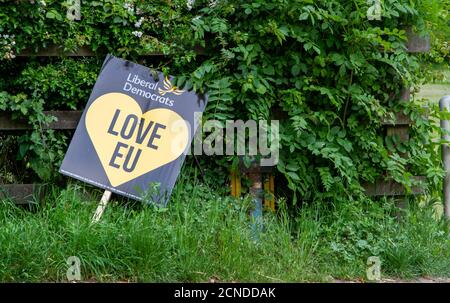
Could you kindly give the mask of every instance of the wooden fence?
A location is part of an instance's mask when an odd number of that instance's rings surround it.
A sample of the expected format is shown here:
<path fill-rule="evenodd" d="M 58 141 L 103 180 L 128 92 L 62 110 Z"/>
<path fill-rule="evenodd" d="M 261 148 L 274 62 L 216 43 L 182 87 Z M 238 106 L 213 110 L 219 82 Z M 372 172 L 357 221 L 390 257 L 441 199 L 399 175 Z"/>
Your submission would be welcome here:
<path fill-rule="evenodd" d="M 23 204 L 28 202 L 33 195 L 37 195 L 42 192 L 43 184 L 0 184 L 0 198 L 8 196 L 12 198 L 16 203 Z M 372 184 L 365 184 L 366 193 L 371 196 L 388 196 L 395 197 L 401 201 L 408 194 L 405 188 L 401 185 L 392 180 L 379 180 Z M 81 116 L 82 111 L 47 111 L 46 114 L 56 117 L 56 121 L 45 127 L 49 129 L 62 130 L 74 130 Z M 386 129 L 386 135 L 390 136 L 394 135 L 398 135 L 400 139 L 405 141 L 409 140 L 409 129 L 411 122 L 409 118 L 401 113 L 396 113 L 394 120 L 386 119 L 383 123 Z M 97 54 L 86 48 L 81 48 L 75 52 L 65 53 L 60 46 L 52 46 L 48 48 L 34 53 L 28 50 L 18 55 L 23 57 L 34 56 L 52 57 L 53 56 L 71 56 L 75 57 L 96 56 L 102 54 Z M 429 37 L 422 38 L 412 33 L 412 31 L 408 30 L 408 39 L 407 48 L 410 53 L 428 52 L 430 48 L 430 44 Z M 0 132 L 5 131 L 31 130 L 31 126 L 22 121 L 13 120 L 7 113 L 0 113 Z M 240 195 L 240 180 L 237 174 L 232 174 L 231 179 L 231 191 L 234 196 Z M 403 91 L 400 102 L 408 102 L 410 99 L 410 89 L 406 87 Z M 264 187 L 273 191 L 274 183 L 273 177 L 270 176 L 268 181 L 264 182 Z M 420 194 L 423 190 L 419 187 L 413 187 L 411 194 Z M 275 208 L 273 200 L 269 200 L 265 203 L 272 208 Z M 414 176 L 415 181 L 422 181 L 426 178 L 422 176 Z M 163 54 L 150 54 L 147 56 L 159 56 Z M 205 51 L 200 48 L 196 52 L 201 53 Z"/>

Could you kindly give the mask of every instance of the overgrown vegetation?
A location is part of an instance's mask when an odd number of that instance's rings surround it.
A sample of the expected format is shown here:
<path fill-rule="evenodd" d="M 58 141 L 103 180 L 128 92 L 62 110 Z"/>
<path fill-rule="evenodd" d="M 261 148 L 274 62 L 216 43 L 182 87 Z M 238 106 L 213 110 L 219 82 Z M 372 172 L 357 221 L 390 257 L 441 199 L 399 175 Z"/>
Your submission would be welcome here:
<path fill-rule="evenodd" d="M 268 212 L 264 217 L 264 231 L 256 237 L 248 214 L 251 204 L 249 198 L 239 201 L 202 185 L 190 176 L 180 180 L 173 194 L 171 203 L 167 209 L 113 202 L 99 223 L 91 225 L 91 218 L 100 195 L 89 196 L 76 184 L 63 191 L 55 190 L 31 213 L 4 201 L 0 206 L 0 247 L 2 254 L 0 261 L 0 281 L 66 281 L 67 261 L 68 256 L 78 256 L 82 262 L 81 271 L 83 281 L 209 281 L 213 279 L 221 281 L 330 281 L 334 279 L 366 279 L 367 256 L 378 255 L 382 262 L 382 278 L 392 277 L 415 278 L 421 276 L 450 277 L 450 242 L 447 235 L 448 225 L 434 221 L 431 207 L 413 208 L 401 222 L 397 221 L 392 200 L 378 205 L 368 200 L 356 203 L 337 203 L 332 209 L 316 204 L 304 207 L 294 220 L 283 209 L 276 215 Z"/>
<path fill-rule="evenodd" d="M 439 114 L 435 103 L 425 111 L 422 101 L 398 102 L 402 87 L 411 86 L 413 93 L 424 82 L 437 77 L 427 70 L 430 64 L 448 63 L 448 0 L 384 0 L 381 20 L 367 20 L 369 5 L 367 0 L 322 0 L 190 1 L 192 8 L 183 0 L 166 1 L 121 0 L 82 1 L 82 21 L 70 21 L 65 18 L 67 7 L 64 1 L 0 1 L 0 110 L 33 125 L 33 131 L 0 135 L 0 183 L 44 181 L 54 184 L 60 180 L 57 170 L 72 133 L 43 129 L 53 119 L 42 114 L 44 110 L 83 109 L 107 52 L 176 76 L 176 86 L 208 93 L 210 99 L 203 118 L 224 121 L 228 119 L 280 120 L 281 158 L 276 168 L 278 184 L 287 186 L 286 192 L 278 191 L 279 211 L 265 214 L 264 231 L 256 241 L 248 215 L 249 199 L 233 200 L 224 190 L 230 166 L 238 164 L 238 157 L 204 157 L 199 159 L 204 175 L 201 183 L 185 169 L 167 209 L 118 202 L 108 209 L 100 224 L 93 225 L 89 222 L 99 196 L 88 197 L 77 184 L 61 191 L 57 188 L 31 212 L 2 201 L 0 208 L 0 281 L 65 281 L 67 257 L 74 255 L 81 257 L 83 279 L 149 281 L 206 281 L 211 278 L 229 281 L 292 281 L 365 278 L 367 256 L 381 257 L 383 275 L 408 278 L 426 275 L 449 277 L 450 259 L 448 222 L 434 218 L 431 204 L 440 203 L 440 188 L 443 175 L 439 153 L 440 129 L 434 121 L 449 114 Z M 395 202 L 387 199 L 371 200 L 363 194 L 362 184 L 380 179 L 393 179 L 411 189 L 413 175 L 426 176 L 424 207 L 412 200 L 400 223 L 396 219 Z M 22 51 L 36 51 L 54 45 L 61 45 L 66 52 L 88 47 L 99 55 L 91 58 L 67 58 L 16 57 Z M 414 120 L 409 141 L 401 142 L 398 136 L 387 136 L 381 122 L 400 110 Z M 432 53 L 425 55 L 409 54 L 405 47 L 407 27 L 421 34 L 431 31 Z M 158 56 L 142 57 L 150 52 Z"/>
<path fill-rule="evenodd" d="M 413 1 L 393 0 L 384 1 L 381 20 L 367 20 L 369 5 L 365 0 L 351 1 L 216 1 L 212 3 L 196 0 L 190 8 L 185 1 L 162 2 L 106 0 L 85 2 L 82 6 L 82 20 L 73 22 L 64 17 L 68 6 L 61 1 L 3 2 L 0 14 L 0 30 L 3 45 L 1 73 L 6 75 L 0 86 L 0 110 L 12 112 L 15 117 L 26 117 L 36 130 L 19 138 L 18 159 L 22 159 L 44 180 L 54 179 L 69 136 L 63 133 L 43 130 L 41 125 L 49 121 L 41 115 L 43 109 L 82 109 L 101 65 L 101 59 L 16 59 L 13 55 L 26 49 L 35 50 L 56 44 L 70 51 L 86 46 L 98 52 L 107 51 L 177 76 L 177 85 L 209 93 L 209 103 L 204 118 L 222 121 L 229 119 L 272 119 L 274 111 L 281 113 L 281 160 L 276 168 L 293 194 L 292 202 L 342 198 L 346 200 L 358 199 L 362 192 L 361 184 L 385 178 L 392 178 L 409 189 L 413 184 L 412 175 L 427 175 L 427 184 L 421 184 L 433 193 L 443 175 L 432 134 L 440 135 L 436 125 L 423 118 L 422 103 L 399 103 L 399 94 L 402 86 L 419 84 L 423 75 L 418 57 L 407 53 L 405 46 L 407 27 L 419 33 L 442 30 L 448 16 L 448 2 L 428 0 Z M 410 140 L 402 143 L 397 136 L 385 137 L 381 122 L 384 116 L 402 110 L 416 122 Z M 214 167 L 224 167 L 224 180 L 229 164 L 237 165 L 237 157 L 227 158 L 214 158 Z M 162 55 L 156 59 L 139 60 L 139 55 L 156 52 Z M 437 116 L 436 107 L 429 107 L 429 117 Z M 445 56 L 445 52 L 435 51 L 434 58 Z"/>

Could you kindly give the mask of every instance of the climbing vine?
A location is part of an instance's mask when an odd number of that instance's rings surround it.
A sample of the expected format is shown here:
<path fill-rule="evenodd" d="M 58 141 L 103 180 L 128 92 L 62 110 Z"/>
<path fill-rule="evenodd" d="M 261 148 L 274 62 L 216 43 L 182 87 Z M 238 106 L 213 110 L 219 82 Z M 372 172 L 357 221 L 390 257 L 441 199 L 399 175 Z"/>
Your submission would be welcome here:
<path fill-rule="evenodd" d="M 421 34 L 431 31 L 440 31 L 448 16 L 448 1 L 418 0 L 383 0 L 380 18 L 371 20 L 366 16 L 370 4 L 364 0 L 319 1 L 305 0 L 294 1 L 274 0 L 236 1 L 128 1 L 120 0 L 82 1 L 80 21 L 66 19 L 67 2 L 47 1 L 0 1 L 0 70 L 4 80 L 0 84 L 0 110 L 10 112 L 17 118 L 25 118 L 35 129 L 19 138 L 19 155 L 42 178 L 48 180 L 53 178 L 71 135 L 43 129 L 42 125 L 50 121 L 41 111 L 55 109 L 83 109 L 102 62 L 102 56 L 90 58 L 25 58 L 16 56 L 25 51 L 34 52 L 59 44 L 66 53 L 86 47 L 98 54 L 109 53 L 142 63 L 154 69 L 175 75 L 177 86 L 208 93 L 210 99 L 203 119 L 242 119 L 271 120 L 276 115 L 280 119 L 281 151 L 277 170 L 293 196 L 293 201 L 302 200 L 336 198 L 350 199 L 362 194 L 362 184 L 385 178 L 392 178 L 410 188 L 414 185 L 411 175 L 428 176 L 426 187 L 431 191 L 437 187 L 442 173 L 437 152 L 439 130 L 433 119 L 439 118 L 436 106 L 429 106 L 425 114 L 423 101 L 399 102 L 402 87 L 416 87 L 424 78 L 422 58 L 408 53 L 405 46 L 407 27 Z M 386 136 L 381 121 L 397 112 L 403 112 L 415 122 L 409 141 L 401 142 L 398 136 Z M 236 162 L 236 157 L 216 157 L 201 160 L 225 167 Z M 446 52 L 433 52 L 438 57 Z"/>

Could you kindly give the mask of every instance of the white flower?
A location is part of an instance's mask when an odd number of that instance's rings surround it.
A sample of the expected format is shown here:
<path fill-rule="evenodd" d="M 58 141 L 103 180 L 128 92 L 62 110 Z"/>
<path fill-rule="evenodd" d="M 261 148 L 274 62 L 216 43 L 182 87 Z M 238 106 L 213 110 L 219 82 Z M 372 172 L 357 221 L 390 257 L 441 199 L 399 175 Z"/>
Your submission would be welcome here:
<path fill-rule="evenodd" d="M 141 27 L 143 20 L 144 22 L 144 17 L 142 17 L 133 25 L 137 28 Z"/>
<path fill-rule="evenodd" d="M 216 0 L 211 0 L 209 4 L 210 8 L 215 8 L 217 5 L 218 1 Z"/>
<path fill-rule="evenodd" d="M 130 14 L 134 13 L 134 7 L 132 3 L 128 3 L 126 2 L 123 7 L 128 10 L 128 11 Z"/>
<path fill-rule="evenodd" d="M 191 10 L 195 2 L 195 0 L 187 0 L 186 4 L 189 11 L 190 10 Z"/>
<path fill-rule="evenodd" d="M 144 34 L 140 31 L 133 31 L 132 34 L 139 38 Z"/>
<path fill-rule="evenodd" d="M 0 53 L 2 52 L 4 53 L 3 58 L 6 59 L 13 59 L 16 57 L 13 51 L 13 47 L 16 43 L 14 40 L 15 35 L 4 34 L 2 35 L 0 35 L 0 38 L 4 38 L 1 40 L 0 41 L 0 45 L 2 45 L 0 48 Z"/>

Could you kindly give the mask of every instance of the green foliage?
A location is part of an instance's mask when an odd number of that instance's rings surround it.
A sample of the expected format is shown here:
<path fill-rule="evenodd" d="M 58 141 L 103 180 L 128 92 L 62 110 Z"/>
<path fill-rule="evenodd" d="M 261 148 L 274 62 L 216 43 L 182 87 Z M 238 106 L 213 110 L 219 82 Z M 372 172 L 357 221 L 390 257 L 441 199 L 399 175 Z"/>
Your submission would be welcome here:
<path fill-rule="evenodd" d="M 450 244 L 447 234 L 448 223 L 442 220 L 436 221 L 433 208 L 431 203 L 426 203 L 419 207 L 413 203 L 409 205 L 407 211 L 396 208 L 393 201 L 385 200 L 380 203 L 375 203 L 369 200 L 363 200 L 353 203 L 338 203 L 331 212 L 322 210 L 319 212 L 326 214 L 321 217 L 320 237 L 324 239 L 322 244 L 331 250 L 324 249 L 319 252 L 330 258 L 330 263 L 342 273 L 351 276 L 365 267 L 365 260 L 371 256 L 379 256 L 381 261 L 381 267 L 386 275 L 410 278 L 418 275 L 448 275 L 448 255 L 446 251 Z M 442 253 L 441 257 L 433 254 L 438 251 Z M 432 202 L 432 199 L 426 198 L 427 202 Z M 396 216 L 402 216 L 399 220 Z M 436 270 L 442 272 L 437 274 Z"/>
<path fill-rule="evenodd" d="M 207 60 L 193 74 L 201 84 L 211 77 L 227 77 L 234 92 L 234 106 L 210 102 L 207 112 L 224 112 L 239 109 L 234 118 L 269 119 L 271 110 L 280 108 L 287 117 L 281 121 L 281 160 L 277 167 L 287 180 L 288 186 L 294 193 L 294 204 L 299 194 L 303 200 L 354 196 L 361 194 L 361 184 L 385 177 L 385 173 L 408 189 L 413 185 L 412 175 L 434 175 L 428 185 L 430 189 L 437 188 L 441 174 L 439 158 L 431 138 L 439 134 L 439 128 L 431 121 L 438 113 L 434 106 L 428 113 L 430 121 L 422 118 L 421 103 L 398 103 L 400 87 L 420 83 L 420 62 L 405 51 L 406 27 L 411 26 L 420 32 L 424 31 L 426 22 L 430 29 L 436 24 L 435 18 L 426 17 L 441 11 L 435 2 L 385 1 L 381 22 L 370 22 L 364 17 L 368 7 L 363 3 L 348 1 L 285 2 L 281 1 L 258 1 L 250 4 L 219 2 L 216 8 L 206 7 L 199 11 L 203 14 L 192 22 L 195 30 L 203 37 L 209 32 L 210 44 L 216 46 L 216 58 Z M 402 143 L 397 136 L 384 138 L 381 123 L 386 113 L 402 111 L 416 122 L 410 141 Z M 217 31 L 207 25 L 227 23 Z M 217 91 L 210 88 L 214 95 Z"/>
<path fill-rule="evenodd" d="M 32 62 L 23 69 L 20 76 L 15 83 L 16 86 L 21 88 L 33 100 L 43 99 L 47 108 L 58 109 L 74 109 L 81 108 L 85 103 L 94 84 L 98 74 L 97 68 L 100 63 L 98 59 L 83 59 L 77 61 L 65 59 L 54 63 L 44 64 L 37 62 Z"/>
<path fill-rule="evenodd" d="M 395 209 L 391 201 L 378 204 L 368 201 L 356 203 L 337 203 L 333 209 L 327 209 L 323 203 L 304 206 L 296 218 L 289 217 L 282 206 L 278 217 L 270 213 L 264 216 L 264 231 L 256 242 L 252 236 L 251 221 L 248 215 L 251 198 L 238 201 L 217 190 L 204 186 L 188 174 L 177 185 L 167 209 L 112 200 L 99 223 L 92 225 L 91 220 L 101 194 L 89 195 L 86 190 L 75 183 L 62 190 L 53 189 L 40 206 L 36 205 L 33 212 L 26 211 L 6 201 L 0 201 L 0 247 L 2 254 L 0 261 L 0 282 L 47 281 L 66 281 L 67 257 L 78 256 L 81 261 L 81 274 L 83 281 L 182 282 L 205 282 L 211 280 L 249 282 L 332 281 L 336 279 L 366 280 L 367 258 L 373 255 L 380 256 L 381 262 L 382 278 L 414 278 L 428 276 L 449 278 L 450 248 L 448 225 L 444 221 L 434 222 L 429 206 L 413 209 L 405 215 L 403 222 L 399 223 L 393 216 Z"/>
<path fill-rule="evenodd" d="M 25 94 L 10 95 L 5 92 L 0 92 L 0 110 L 11 112 L 12 118 L 26 116 L 30 125 L 32 126 L 33 131 L 23 135 L 18 138 L 19 147 L 16 160 L 20 160 L 27 159 L 27 166 L 30 166 L 38 175 L 42 180 L 50 180 L 55 174 L 54 164 L 63 157 L 63 150 L 65 146 L 65 136 L 62 134 L 57 134 L 52 130 L 47 130 L 43 128 L 55 119 L 50 116 L 46 116 L 43 112 L 44 99 L 40 99 L 36 100 L 28 99 Z"/>
<path fill-rule="evenodd" d="M 334 199 L 350 200 L 362 195 L 362 183 L 382 178 L 392 178 L 410 188 L 414 185 L 410 177 L 416 174 L 429 176 L 426 185 L 431 192 L 437 188 L 442 173 L 433 136 L 439 136 L 439 129 L 432 119 L 437 117 L 437 108 L 431 107 L 427 113 L 430 119 L 422 118 L 422 104 L 417 102 L 404 103 L 398 102 L 402 85 L 416 87 L 424 79 L 420 58 L 405 52 L 406 28 L 411 27 L 420 33 L 441 30 L 447 13 L 443 11 L 449 1 L 417 0 L 384 0 L 381 20 L 367 20 L 367 1 L 309 1 L 261 0 L 249 2 L 235 1 L 195 1 L 191 10 L 184 1 L 159 2 L 102 0 L 82 2 L 82 21 L 70 21 L 65 18 L 66 6 L 63 1 L 40 1 L 3 4 L 0 14 L 0 35 L 7 35 L 0 43 L 1 71 L 9 76 L 0 85 L 2 91 L 1 108 L 27 118 L 36 130 L 22 138 L 23 156 L 30 160 L 30 165 L 43 178 L 51 178 L 51 165 L 58 165 L 67 142 L 52 131 L 42 131 L 42 109 L 82 109 L 101 65 L 100 59 L 15 59 L 10 55 L 28 49 L 33 51 L 55 44 L 70 52 L 84 46 L 98 52 L 105 51 L 135 61 L 143 54 L 156 53 L 163 55 L 157 59 L 146 59 L 141 62 L 155 69 L 177 75 L 176 84 L 210 96 L 205 118 L 221 120 L 234 119 L 271 119 L 276 111 L 284 117 L 280 122 L 281 144 L 280 161 L 277 168 L 297 200 Z M 415 122 L 410 140 L 402 144 L 396 136 L 386 138 L 381 123 L 385 115 L 403 111 Z M 225 166 L 237 158 L 213 159 L 213 165 Z"/>

